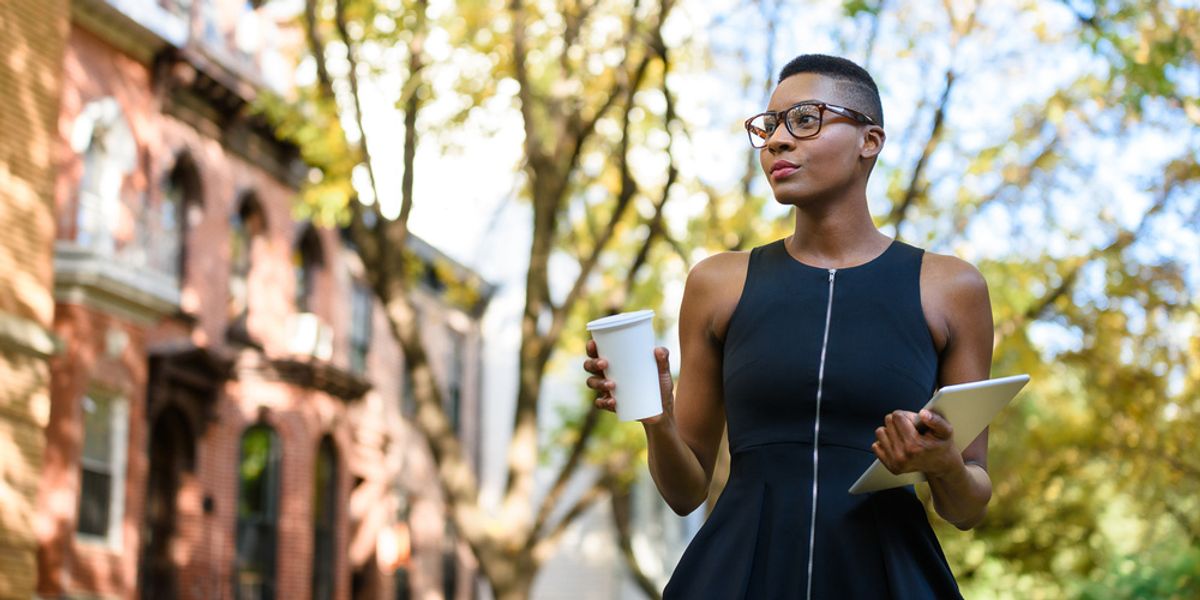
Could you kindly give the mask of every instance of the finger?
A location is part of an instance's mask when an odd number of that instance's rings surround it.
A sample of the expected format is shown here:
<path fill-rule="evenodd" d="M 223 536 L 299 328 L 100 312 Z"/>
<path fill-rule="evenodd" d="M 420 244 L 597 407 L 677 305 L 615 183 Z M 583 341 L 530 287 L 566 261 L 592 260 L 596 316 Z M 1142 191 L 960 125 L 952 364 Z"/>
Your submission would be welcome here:
<path fill-rule="evenodd" d="M 882 444 L 878 440 L 871 445 L 871 450 L 881 462 L 887 465 L 890 459 L 883 448 Z"/>
<path fill-rule="evenodd" d="M 906 460 L 907 455 L 905 451 L 905 446 L 898 430 L 899 421 L 894 414 L 888 414 L 885 418 L 885 425 L 883 429 L 881 441 L 894 461 L 898 463 Z"/>
<path fill-rule="evenodd" d="M 897 454 L 887 425 L 876 429 L 876 443 L 889 461 L 895 459 Z M 888 419 L 885 416 L 885 423 Z"/>
<path fill-rule="evenodd" d="M 669 360 L 669 350 L 662 346 L 654 348 L 654 354 L 659 373 L 670 373 Z"/>
<path fill-rule="evenodd" d="M 594 405 L 599 409 L 615 412 L 615 403 L 610 396 L 603 396 L 598 398 L 594 401 Z"/>
<path fill-rule="evenodd" d="M 953 435 L 953 427 L 943 416 L 931 410 L 926 409 L 921 411 L 920 416 L 921 421 L 935 437 L 945 440 L 952 439 Z"/>
<path fill-rule="evenodd" d="M 655 347 L 654 354 L 656 360 L 659 376 L 661 396 L 665 403 L 672 396 L 673 392 L 673 379 L 670 372 L 669 357 L 669 352 L 667 348 L 663 347 Z"/>
<path fill-rule="evenodd" d="M 591 358 L 585 360 L 583 364 L 585 370 L 596 375 L 604 375 L 604 370 L 607 366 L 607 361 L 600 358 Z"/>
<path fill-rule="evenodd" d="M 598 358 L 598 352 L 597 347 L 594 340 L 589 340 L 585 344 L 585 349 L 588 356 L 592 358 Z"/>
<path fill-rule="evenodd" d="M 892 458 L 881 442 L 877 441 L 870 447 L 874 453 L 882 464 L 892 473 L 897 474 L 899 469 L 895 464 Z"/>
<path fill-rule="evenodd" d="M 600 392 L 607 392 L 607 380 L 602 377 L 595 376 L 587 378 L 587 387 Z"/>
<path fill-rule="evenodd" d="M 919 436 L 915 423 L 917 420 L 917 414 L 905 411 L 896 411 L 893 421 L 898 438 L 903 441 L 915 441 Z"/>

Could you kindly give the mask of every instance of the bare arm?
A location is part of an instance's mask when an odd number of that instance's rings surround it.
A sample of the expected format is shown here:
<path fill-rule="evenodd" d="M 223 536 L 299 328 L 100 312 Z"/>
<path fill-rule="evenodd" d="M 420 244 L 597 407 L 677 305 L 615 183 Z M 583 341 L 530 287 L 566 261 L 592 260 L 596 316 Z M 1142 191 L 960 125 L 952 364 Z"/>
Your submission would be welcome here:
<path fill-rule="evenodd" d="M 948 337 L 940 359 L 939 386 L 989 379 L 994 337 L 994 326 L 986 281 L 974 267 L 961 263 L 960 267 L 949 270 L 945 290 Z M 953 463 L 947 470 L 928 474 L 935 509 L 939 515 L 962 530 L 971 529 L 983 520 L 992 492 L 991 480 L 987 472 L 988 429 L 986 429 L 961 453 L 962 463 Z"/>
<path fill-rule="evenodd" d="M 952 443 L 953 428 L 939 415 L 924 410 L 920 415 L 905 411 L 896 411 L 885 418 L 884 426 L 876 430 L 877 441 L 872 448 L 886 467 L 897 473 L 921 471 L 928 477 L 935 509 L 940 516 L 964 531 L 982 522 L 992 491 L 991 482 L 987 472 L 987 428 L 960 455 Z M 974 267 L 955 258 L 926 254 L 928 276 L 922 275 L 923 303 L 940 351 L 939 386 L 989 379 L 994 332 L 986 283 Z M 923 435 L 917 432 L 918 421 L 930 430 Z"/>
<path fill-rule="evenodd" d="M 656 349 L 664 410 L 662 415 L 642 420 L 647 437 L 649 470 L 665 502 L 678 514 L 686 515 L 705 502 L 724 427 L 722 384 L 721 345 L 714 334 L 713 323 L 728 301 L 728 276 L 737 277 L 737 256 L 719 255 L 698 263 L 689 274 L 680 311 L 679 329 L 682 360 L 677 390 L 673 389 L 666 348 Z M 588 381 L 588 386 L 601 393 L 595 404 L 602 409 L 615 410 L 615 402 L 611 394 L 615 384 L 602 376 L 607 364 L 603 357 L 585 362 L 585 369 L 594 374 Z M 594 343 L 588 342 L 588 356 L 596 357 Z"/>

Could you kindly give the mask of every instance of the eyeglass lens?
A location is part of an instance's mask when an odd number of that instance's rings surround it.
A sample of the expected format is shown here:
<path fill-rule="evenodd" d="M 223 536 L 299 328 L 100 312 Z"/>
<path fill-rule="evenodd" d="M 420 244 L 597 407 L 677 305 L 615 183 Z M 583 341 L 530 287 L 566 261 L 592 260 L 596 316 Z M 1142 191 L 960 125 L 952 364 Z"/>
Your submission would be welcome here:
<path fill-rule="evenodd" d="M 817 105 L 797 105 L 781 113 L 767 113 L 759 115 L 750 120 L 748 129 L 752 144 L 756 147 L 763 147 L 778 126 L 781 115 L 786 121 L 786 128 L 794 137 L 799 138 L 811 137 L 817 134 L 821 126 L 821 107 Z"/>

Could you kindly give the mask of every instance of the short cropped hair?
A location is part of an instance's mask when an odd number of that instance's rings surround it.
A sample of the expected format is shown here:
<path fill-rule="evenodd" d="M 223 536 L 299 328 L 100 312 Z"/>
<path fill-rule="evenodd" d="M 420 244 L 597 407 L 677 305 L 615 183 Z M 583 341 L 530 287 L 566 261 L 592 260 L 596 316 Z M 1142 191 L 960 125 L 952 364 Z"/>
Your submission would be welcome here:
<path fill-rule="evenodd" d="M 782 68 L 779 77 L 779 82 L 794 75 L 804 73 L 812 73 L 828 77 L 836 81 L 846 96 L 854 105 L 848 107 L 859 111 L 869 116 L 880 126 L 884 124 L 882 104 L 877 86 L 870 74 L 864 69 L 850 60 L 833 56 L 818 54 L 805 54 L 794 58 Z"/>

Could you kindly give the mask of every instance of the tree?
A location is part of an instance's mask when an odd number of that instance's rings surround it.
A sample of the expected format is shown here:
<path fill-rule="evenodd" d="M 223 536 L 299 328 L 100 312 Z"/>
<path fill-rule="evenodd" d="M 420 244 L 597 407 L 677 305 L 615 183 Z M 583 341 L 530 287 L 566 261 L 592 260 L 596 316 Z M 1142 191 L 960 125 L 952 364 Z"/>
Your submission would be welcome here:
<path fill-rule="evenodd" d="M 293 104 L 276 98 L 262 103 L 281 135 L 297 142 L 306 161 L 321 174 L 304 192 L 304 205 L 317 216 L 342 219 L 404 353 L 417 405 L 415 424 L 427 438 L 456 529 L 472 548 L 497 598 L 525 598 L 536 573 L 573 520 L 605 496 L 608 485 L 629 466 L 613 462 L 579 498 L 564 494 L 596 429 L 597 417 L 585 419 L 548 492 L 539 501 L 534 489 L 542 379 L 571 319 L 577 318 L 599 266 L 615 249 L 618 239 L 643 257 L 663 234 L 654 232 L 674 179 L 673 168 L 654 190 L 642 188 L 629 161 L 635 143 L 629 132 L 639 118 L 656 112 L 670 129 L 671 113 L 646 109 L 639 95 L 665 85 L 670 60 L 660 30 L 672 7 L 672 1 L 529 3 L 513 0 L 501 9 L 491 3 L 463 2 L 444 21 L 434 21 L 424 0 L 386 3 L 357 0 L 308 0 L 302 22 L 317 80 Z M 519 384 L 501 513 L 489 514 L 480 503 L 478 475 L 472 471 L 444 412 L 440 391 L 427 359 L 410 297 L 412 259 L 403 250 L 413 198 L 414 158 L 419 135 L 417 115 L 431 94 L 425 78 L 430 69 L 454 67 L 429 62 L 423 43 L 434 28 L 458 37 L 491 61 L 496 75 L 510 77 L 518 84 L 519 113 L 525 128 L 524 154 L 525 194 L 532 207 L 532 239 L 522 326 Z M 405 115 L 404 174 L 400 214 L 396 219 L 384 218 L 378 201 L 367 204 L 356 198 L 352 179 L 355 169 L 365 169 L 375 201 L 381 198 L 372 160 L 372 133 L 364 125 L 362 79 L 384 69 L 407 79 L 396 105 Z M 551 295 L 548 265 L 554 253 L 576 259 L 579 272 L 563 297 Z M 567 210 L 592 189 L 601 199 L 589 201 L 588 215 L 605 215 L 582 228 L 567 226 Z M 581 168 L 580 159 L 586 152 L 605 152 L 614 158 L 596 172 Z M 648 201 L 657 217 L 641 218 L 631 208 Z M 474 106 L 493 89 L 468 89 Z M 380 48 L 401 48 L 402 65 L 384 63 L 397 57 Z M 639 221 L 646 221 L 650 235 L 629 235 Z M 669 156 L 669 146 L 649 149 Z"/>

